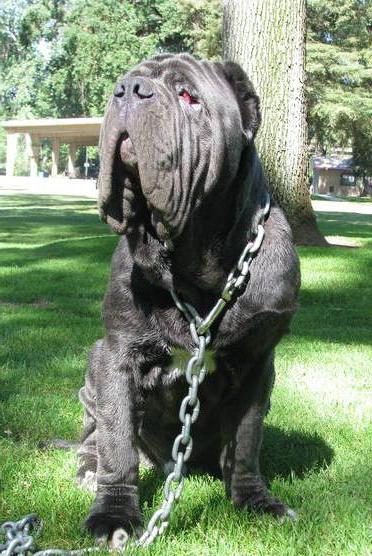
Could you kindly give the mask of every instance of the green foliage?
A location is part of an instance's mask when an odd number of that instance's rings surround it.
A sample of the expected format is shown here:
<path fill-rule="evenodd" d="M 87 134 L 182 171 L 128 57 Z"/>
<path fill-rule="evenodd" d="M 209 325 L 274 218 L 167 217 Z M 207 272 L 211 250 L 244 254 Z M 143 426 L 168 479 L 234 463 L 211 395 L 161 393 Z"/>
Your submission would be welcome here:
<path fill-rule="evenodd" d="M 18 137 L 18 155 L 16 159 L 15 164 L 14 172 L 16 176 L 23 175 L 27 175 L 29 170 L 29 161 L 28 157 L 26 153 L 26 149 L 25 138 L 23 134 Z"/>
<path fill-rule="evenodd" d="M 66 27 L 60 37 L 58 46 L 50 62 L 50 88 L 55 104 L 63 115 L 93 115 L 102 114 L 109 95 L 117 78 L 141 60 L 161 51 L 173 51 L 196 50 L 199 43 L 203 54 L 203 46 L 200 29 L 190 26 L 190 20 L 196 13 L 203 22 L 205 17 L 212 17 L 204 2 L 204 10 L 195 8 L 188 2 L 182 5 L 168 0 L 148 0 L 141 2 L 132 1 L 120 2 L 109 0 L 103 3 L 99 0 L 75 0 L 66 18 Z M 71 114 L 71 105 L 75 108 Z"/>
<path fill-rule="evenodd" d="M 354 123 L 353 132 L 353 150 L 354 170 L 357 175 L 363 178 L 362 182 L 363 184 L 363 190 L 362 195 L 372 195 L 372 184 L 371 180 L 372 172 L 372 130 L 371 119 L 367 119 Z"/>
<path fill-rule="evenodd" d="M 371 2 L 360 0 L 309 0 L 308 5 L 307 70 L 307 88 L 310 137 L 323 146 L 347 145 L 352 146 L 359 173 L 371 172 L 371 162 L 367 160 L 372 157 L 372 134 L 368 131 L 372 126 L 372 43 L 371 39 L 372 9 Z M 369 157 L 362 153 L 361 149 L 369 153 Z"/>
<path fill-rule="evenodd" d="M 0 92 L 4 113 L 7 117 L 22 116 L 49 116 L 64 117 L 102 114 L 108 97 L 117 78 L 143 59 L 157 52 L 170 51 L 188 51 L 201 56 L 213 58 L 221 54 L 221 11 L 219 0 L 182 0 L 178 3 L 171 0 L 126 0 L 122 2 L 94 0 L 25 0 L 21 9 L 14 15 L 11 10 L 15 0 L 8 0 L 0 10 L 0 18 L 6 20 L 14 38 L 12 43 L 5 34 L 0 36 L 1 45 L 8 62 L 0 68 L 4 84 Z"/>
<path fill-rule="evenodd" d="M 25 117 L 35 117 L 48 112 L 48 106 L 43 106 L 43 92 L 47 84 L 47 77 L 49 73 L 48 56 L 55 43 L 59 28 L 63 21 L 64 13 L 64 1 L 58 0 L 16 0 L 4 0 L 0 6 L 0 22 L 2 30 L 0 34 L 0 90 L 0 117 L 4 118 Z"/>
<path fill-rule="evenodd" d="M 5 132 L 4 128 L 0 127 L 0 175 L 4 174 L 5 173 L 6 153 L 6 145 Z"/>

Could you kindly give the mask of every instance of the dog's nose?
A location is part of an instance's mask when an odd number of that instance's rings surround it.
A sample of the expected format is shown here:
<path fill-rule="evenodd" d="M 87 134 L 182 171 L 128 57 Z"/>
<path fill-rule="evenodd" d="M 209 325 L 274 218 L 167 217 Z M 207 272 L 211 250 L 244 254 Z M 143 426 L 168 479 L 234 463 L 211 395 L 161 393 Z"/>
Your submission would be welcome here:
<path fill-rule="evenodd" d="M 151 82 L 144 78 L 138 77 L 126 77 L 122 82 L 118 83 L 116 87 L 114 92 L 114 96 L 118 98 L 133 98 L 133 100 L 137 101 L 150 98 L 154 96 Z"/>

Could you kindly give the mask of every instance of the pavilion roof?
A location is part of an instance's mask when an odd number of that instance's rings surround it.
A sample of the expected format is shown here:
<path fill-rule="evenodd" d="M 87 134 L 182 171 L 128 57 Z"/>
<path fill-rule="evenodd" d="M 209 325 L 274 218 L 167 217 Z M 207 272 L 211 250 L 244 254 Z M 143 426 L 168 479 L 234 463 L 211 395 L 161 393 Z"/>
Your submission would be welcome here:
<path fill-rule="evenodd" d="M 98 139 L 103 117 L 93 117 L 91 118 L 56 118 L 34 119 L 12 120 L 4 121 L 0 122 L 0 126 L 4 127 L 8 133 L 30 133 L 32 136 L 40 138 L 58 138 L 62 142 L 75 142 L 83 144 L 98 144 Z"/>

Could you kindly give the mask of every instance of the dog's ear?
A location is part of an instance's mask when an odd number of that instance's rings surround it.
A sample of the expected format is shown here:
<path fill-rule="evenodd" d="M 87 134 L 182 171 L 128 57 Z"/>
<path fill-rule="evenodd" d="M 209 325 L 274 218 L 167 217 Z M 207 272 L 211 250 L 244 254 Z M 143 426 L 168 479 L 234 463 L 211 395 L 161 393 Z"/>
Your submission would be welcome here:
<path fill-rule="evenodd" d="M 117 234 L 125 234 L 132 223 L 136 215 L 136 210 L 135 201 L 131 179 L 126 173 L 120 158 L 118 142 L 121 134 L 117 131 L 117 116 L 112 104 L 111 98 L 106 108 L 103 122 L 101 128 L 99 145 L 100 159 L 100 169 L 97 183 L 98 193 L 98 207 L 101 220 L 108 223 Z"/>
<path fill-rule="evenodd" d="M 255 136 L 261 122 L 260 101 L 252 84 L 244 70 L 237 63 L 231 62 L 225 62 L 223 65 L 223 70 L 226 78 L 231 87 L 234 92 L 240 109 L 244 132 L 248 140 L 251 141 Z"/>

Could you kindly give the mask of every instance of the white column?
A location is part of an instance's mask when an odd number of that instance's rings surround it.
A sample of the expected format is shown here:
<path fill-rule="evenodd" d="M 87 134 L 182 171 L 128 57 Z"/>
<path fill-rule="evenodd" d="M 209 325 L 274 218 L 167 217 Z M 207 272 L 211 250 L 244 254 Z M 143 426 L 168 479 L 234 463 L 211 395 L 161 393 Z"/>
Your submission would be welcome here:
<path fill-rule="evenodd" d="M 39 160 L 40 150 L 40 143 L 39 138 L 34 137 L 30 134 L 26 134 L 26 149 L 29 157 L 30 163 L 30 177 L 37 177 L 38 175 Z"/>
<path fill-rule="evenodd" d="M 6 176 L 14 176 L 14 168 L 17 150 L 18 133 L 7 133 L 7 140 L 6 163 Z"/>
<path fill-rule="evenodd" d="M 59 139 L 53 139 L 52 142 L 52 162 L 51 175 L 52 177 L 56 177 L 58 173 L 59 153 L 60 147 L 60 143 Z"/>
<path fill-rule="evenodd" d="M 77 146 L 74 144 L 69 144 L 68 147 L 68 174 L 70 178 L 72 178 L 76 177 L 75 161 Z"/>

